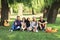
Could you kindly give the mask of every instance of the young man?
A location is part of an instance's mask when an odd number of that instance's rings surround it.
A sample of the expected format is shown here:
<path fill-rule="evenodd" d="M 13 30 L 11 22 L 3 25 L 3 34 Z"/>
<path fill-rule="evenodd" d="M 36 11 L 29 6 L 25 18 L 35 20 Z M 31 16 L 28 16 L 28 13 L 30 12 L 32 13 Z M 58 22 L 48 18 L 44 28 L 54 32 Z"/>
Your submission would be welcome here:
<path fill-rule="evenodd" d="M 20 30 L 21 26 L 21 23 L 20 16 L 17 16 L 17 18 L 14 22 L 12 26 L 12 30 Z"/>
<path fill-rule="evenodd" d="M 40 16 L 40 20 L 38 21 L 38 25 L 39 27 L 38 28 L 42 30 L 45 30 L 46 28 L 46 26 L 47 22 L 42 18 L 44 17 Z"/>

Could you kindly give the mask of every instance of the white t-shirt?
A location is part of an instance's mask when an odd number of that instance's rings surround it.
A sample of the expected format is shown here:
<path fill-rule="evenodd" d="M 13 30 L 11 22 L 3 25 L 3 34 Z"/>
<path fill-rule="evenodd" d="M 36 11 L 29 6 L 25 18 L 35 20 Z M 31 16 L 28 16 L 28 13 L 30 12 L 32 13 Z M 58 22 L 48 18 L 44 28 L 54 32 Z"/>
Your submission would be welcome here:
<path fill-rule="evenodd" d="M 32 27 L 38 27 L 38 22 L 32 21 L 31 24 Z"/>

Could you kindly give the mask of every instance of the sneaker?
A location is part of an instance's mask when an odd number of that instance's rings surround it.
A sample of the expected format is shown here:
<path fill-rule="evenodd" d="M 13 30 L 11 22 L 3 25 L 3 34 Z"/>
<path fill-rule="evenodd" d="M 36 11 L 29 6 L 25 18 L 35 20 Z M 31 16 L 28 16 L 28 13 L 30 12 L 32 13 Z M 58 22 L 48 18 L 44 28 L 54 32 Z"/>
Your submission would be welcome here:
<path fill-rule="evenodd" d="M 35 31 L 38 32 L 38 30 Z"/>
<path fill-rule="evenodd" d="M 13 32 L 13 30 L 10 30 L 10 32 Z"/>

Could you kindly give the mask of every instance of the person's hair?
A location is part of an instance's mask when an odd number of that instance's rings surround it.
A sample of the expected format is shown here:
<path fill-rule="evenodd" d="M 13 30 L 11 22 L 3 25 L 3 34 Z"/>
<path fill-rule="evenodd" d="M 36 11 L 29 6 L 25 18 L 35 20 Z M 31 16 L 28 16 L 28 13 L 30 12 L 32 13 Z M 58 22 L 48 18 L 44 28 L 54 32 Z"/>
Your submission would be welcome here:
<path fill-rule="evenodd" d="M 22 21 L 23 19 L 26 20 L 25 16 L 24 18 L 23 16 Z"/>
<path fill-rule="evenodd" d="M 27 20 L 28 22 L 29 20 L 28 19 L 30 19 L 28 16 Z"/>
<path fill-rule="evenodd" d="M 17 18 L 19 17 L 21 16 L 17 16 Z"/>
<path fill-rule="evenodd" d="M 22 21 L 24 20 L 24 22 L 26 22 L 26 18 L 24 17 L 23 16 Z"/>
<path fill-rule="evenodd" d="M 43 18 L 43 16 L 40 16 L 40 18 Z"/>
<path fill-rule="evenodd" d="M 31 21 L 35 21 L 35 19 L 33 19 L 37 17 L 33 17 L 32 19 L 34 20 Z"/>

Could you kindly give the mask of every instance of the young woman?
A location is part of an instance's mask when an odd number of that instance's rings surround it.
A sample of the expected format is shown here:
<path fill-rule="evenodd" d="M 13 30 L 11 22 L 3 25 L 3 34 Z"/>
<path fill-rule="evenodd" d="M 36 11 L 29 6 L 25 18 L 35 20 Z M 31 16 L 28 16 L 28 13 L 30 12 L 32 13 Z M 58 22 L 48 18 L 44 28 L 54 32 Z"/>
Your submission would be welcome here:
<path fill-rule="evenodd" d="M 33 17 L 33 19 L 31 23 L 32 29 L 33 27 L 33 32 L 38 32 L 37 27 L 38 27 L 38 23 L 35 17 Z"/>
<path fill-rule="evenodd" d="M 4 20 L 4 26 L 6 26 L 6 27 L 10 25 L 8 21 L 6 20 Z"/>
<path fill-rule="evenodd" d="M 41 15 L 39 22 L 38 20 L 39 28 L 39 29 L 44 30 L 46 29 L 46 25 L 47 23 L 43 18 Z"/>
<path fill-rule="evenodd" d="M 30 18 L 28 17 L 26 21 L 27 32 L 28 31 L 32 31 L 31 22 Z"/>
<path fill-rule="evenodd" d="M 24 16 L 22 19 L 21 25 L 21 29 L 24 31 L 26 28 L 26 18 Z"/>

